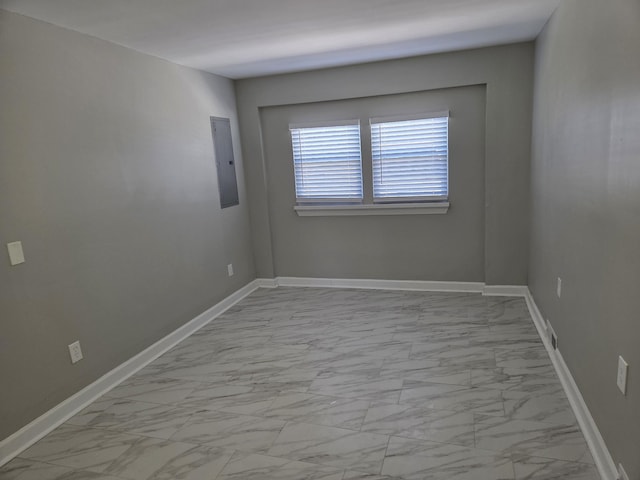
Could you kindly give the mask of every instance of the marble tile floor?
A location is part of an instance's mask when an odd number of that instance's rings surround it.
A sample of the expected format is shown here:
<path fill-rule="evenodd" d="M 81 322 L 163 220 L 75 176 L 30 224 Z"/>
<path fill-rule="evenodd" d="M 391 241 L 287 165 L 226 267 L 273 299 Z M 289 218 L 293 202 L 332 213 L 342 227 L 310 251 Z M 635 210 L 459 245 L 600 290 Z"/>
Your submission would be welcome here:
<path fill-rule="evenodd" d="M 522 299 L 471 294 L 339 289 L 282 288 L 260 289 L 69 420 L 0 469 L 1 480 L 229 480 L 233 479 L 288 480 L 538 480 L 596 480 L 600 479 L 584 439 Z"/>

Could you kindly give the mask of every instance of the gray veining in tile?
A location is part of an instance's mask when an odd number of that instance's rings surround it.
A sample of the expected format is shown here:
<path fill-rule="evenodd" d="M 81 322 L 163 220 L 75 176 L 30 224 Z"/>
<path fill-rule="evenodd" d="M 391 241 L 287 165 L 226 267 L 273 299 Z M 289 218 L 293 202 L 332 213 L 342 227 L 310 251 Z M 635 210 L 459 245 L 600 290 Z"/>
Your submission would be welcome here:
<path fill-rule="evenodd" d="M 535 456 L 576 462 L 593 463 L 586 441 L 577 425 L 559 425 L 547 423 L 498 417 L 478 416 L 475 423 L 475 429 L 476 447 L 508 454 L 515 454 Z"/>
<path fill-rule="evenodd" d="M 369 408 L 361 430 L 367 432 L 435 441 L 474 447 L 474 418 L 472 413 L 436 410 L 408 405 L 387 405 L 381 404 Z"/>
<path fill-rule="evenodd" d="M 537 421 L 562 425 L 576 425 L 577 422 L 569 403 L 560 385 L 540 389 L 534 392 L 506 391 L 503 394 L 506 415 L 512 418 Z"/>
<path fill-rule="evenodd" d="M 105 428 L 138 435 L 167 439 L 183 426 L 193 414 L 192 410 L 171 405 L 164 405 L 128 400 L 118 400 L 88 422 L 87 426 Z"/>
<path fill-rule="evenodd" d="M 131 378 L 126 381 L 106 394 L 110 397 L 126 398 L 128 399 L 153 403 L 167 404 L 171 404 L 179 402 L 185 399 L 199 384 L 195 382 L 168 378 L 149 376 L 140 376 L 139 375 Z"/>
<path fill-rule="evenodd" d="M 505 480 L 514 479 L 514 472 L 512 462 L 498 453 L 446 444 L 393 437 L 390 440 L 382 471 L 382 474 L 399 476 L 404 479 L 411 480 L 422 480 L 426 478 L 436 480 Z"/>
<path fill-rule="evenodd" d="M 443 342 L 435 343 L 414 343 L 411 348 L 410 359 L 425 359 L 430 360 L 437 359 L 440 366 L 463 366 L 469 368 L 492 368 L 496 366 L 496 357 L 494 349 L 485 347 L 472 347 L 464 342 L 457 341 L 456 343 Z"/>
<path fill-rule="evenodd" d="M 561 385 L 551 364 L 546 370 L 539 368 L 536 369 L 536 373 L 529 373 L 526 368 L 507 368 L 485 369 L 471 369 L 471 385 L 478 387 L 501 390 L 505 391 L 512 390 L 523 392 L 538 392 L 541 388 L 554 387 L 562 389 Z"/>
<path fill-rule="evenodd" d="M 224 412 L 248 415 L 259 415 L 269 407 L 273 403 L 279 392 L 278 390 L 259 389 L 254 387 L 250 392 L 211 399 L 202 399 L 199 401 L 186 404 L 190 406 L 196 406 L 201 409 L 208 410 L 216 410 Z"/>
<path fill-rule="evenodd" d="M 0 469 L 1 480 L 228 480 L 232 479 L 351 480 L 511 480 L 534 479 L 599 480 L 594 464 L 554 369 L 522 298 L 485 296 L 469 293 L 278 287 L 254 292 L 75 416 Z"/>
<path fill-rule="evenodd" d="M 389 436 L 367 433 L 360 433 L 344 429 L 300 423 L 288 423 L 282 431 L 269 451 L 268 455 L 315 463 L 373 473 L 379 473 L 385 453 Z"/>
<path fill-rule="evenodd" d="M 341 480 L 343 476 L 343 470 L 338 468 L 324 466 L 258 454 L 247 454 L 237 453 L 227 464 L 217 480 Z"/>
<path fill-rule="evenodd" d="M 331 374 L 318 376 L 311 385 L 309 392 L 323 395 L 379 401 L 385 401 L 396 403 L 400 397 L 403 382 L 399 379 L 389 377 L 385 378 L 364 376 L 360 375 L 337 375 Z"/>
<path fill-rule="evenodd" d="M 60 480 L 73 471 L 71 468 L 27 460 L 20 458 L 16 458 L 0 468 L 0 479 L 5 480 Z"/>
<path fill-rule="evenodd" d="M 333 426 L 355 430 L 359 430 L 369 407 L 369 402 L 362 400 L 301 393 L 285 393 L 276 398 L 269 408 L 262 412 L 262 416 L 272 418 L 329 426 Z"/>
<path fill-rule="evenodd" d="M 177 479 L 184 480 L 207 480 L 215 477 L 222 469 L 232 456 L 233 451 L 164 440 L 147 438 L 139 441 L 106 468 L 105 472 L 123 478 L 134 480 L 146 480 L 152 478 L 156 480 L 164 479 L 169 480 Z"/>
<path fill-rule="evenodd" d="M 214 382 L 223 381 L 238 370 L 242 364 L 233 361 L 225 362 L 217 361 L 212 355 L 207 358 L 191 362 L 179 361 L 181 362 L 169 361 L 162 358 L 157 360 L 145 368 L 144 373 L 157 376 L 201 382 L 209 383 Z"/>
<path fill-rule="evenodd" d="M 118 400 L 114 398 L 102 397 L 85 408 L 69 419 L 66 423 L 71 425 L 82 426 L 86 425 L 112 405 Z"/>
<path fill-rule="evenodd" d="M 538 373 L 542 371 L 548 371 L 552 364 L 544 347 L 538 346 L 536 347 L 526 347 L 510 349 L 496 349 L 496 366 L 502 368 L 526 368 L 531 373 Z"/>
<path fill-rule="evenodd" d="M 66 467 L 16 458 L 0 469 L 0 479 L 5 480 L 122 480 L 122 479 L 109 475 L 83 470 L 76 470 Z"/>
<path fill-rule="evenodd" d="M 253 374 L 250 380 L 251 384 L 266 388 L 270 390 L 306 392 L 320 372 L 318 369 L 308 368 L 289 367 L 289 368 L 266 371 L 259 373 Z"/>
<path fill-rule="evenodd" d="M 74 470 L 74 471 L 64 476 L 64 480 L 123 480 L 119 477 L 117 477 L 110 475 L 102 474 L 84 470 Z"/>
<path fill-rule="evenodd" d="M 273 419 L 266 419 L 259 417 L 212 411 L 205 413 L 194 415 L 187 425 L 173 435 L 172 440 L 238 450 L 246 452 L 264 452 L 270 447 L 282 429 L 286 422 Z"/>
<path fill-rule="evenodd" d="M 408 382 L 403 390 L 400 399 L 400 403 L 407 403 L 437 409 L 482 413 L 494 415 L 504 415 L 504 409 L 501 391 L 472 387 L 432 383 L 414 383 Z"/>
<path fill-rule="evenodd" d="M 347 374 L 354 375 L 369 375 L 379 373 L 385 359 L 364 353 L 347 353 L 313 348 L 306 352 L 298 364 L 299 367 L 313 368 L 317 369 L 326 374 L 334 373 L 343 375 Z"/>
<path fill-rule="evenodd" d="M 99 429 L 63 425 L 52 432 L 27 450 L 21 453 L 20 457 L 58 465 L 101 472 L 112 462 L 132 446 L 140 437 Z"/>
<path fill-rule="evenodd" d="M 385 475 L 380 475 L 361 472 L 354 471 L 350 470 L 346 470 L 342 480 L 401 480 L 401 477 L 393 477 Z"/>
<path fill-rule="evenodd" d="M 569 462 L 536 457 L 525 457 L 514 461 L 514 465 L 516 480 L 599 480 L 600 478 L 595 466 L 589 464 L 574 462 Z"/>
<path fill-rule="evenodd" d="M 471 386 L 471 370 L 465 366 L 440 366 L 438 360 L 403 360 L 405 361 L 385 362 L 381 368 L 380 375 L 384 377 L 392 377 L 399 378 L 405 381 L 426 382 L 456 385 Z"/>

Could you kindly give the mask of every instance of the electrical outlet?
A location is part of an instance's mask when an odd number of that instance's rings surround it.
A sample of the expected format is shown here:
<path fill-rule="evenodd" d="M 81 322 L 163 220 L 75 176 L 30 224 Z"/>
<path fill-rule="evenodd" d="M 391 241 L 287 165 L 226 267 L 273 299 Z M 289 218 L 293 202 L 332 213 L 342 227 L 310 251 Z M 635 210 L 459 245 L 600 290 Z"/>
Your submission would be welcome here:
<path fill-rule="evenodd" d="M 562 280 L 559 276 L 557 279 L 557 291 L 556 289 L 557 297 L 560 298 L 561 298 L 562 290 Z"/>
<path fill-rule="evenodd" d="M 233 265 L 232 264 L 228 264 L 227 267 L 228 272 L 228 276 L 230 277 L 234 275 Z"/>
<path fill-rule="evenodd" d="M 72 344 L 68 345 L 69 353 L 70 353 L 71 361 L 74 364 L 83 359 L 83 356 L 79 340 L 72 343 Z"/>
<path fill-rule="evenodd" d="M 624 360 L 622 356 L 619 356 L 618 362 L 617 379 L 617 385 L 620 391 L 626 396 L 627 377 L 628 371 L 628 363 Z"/>

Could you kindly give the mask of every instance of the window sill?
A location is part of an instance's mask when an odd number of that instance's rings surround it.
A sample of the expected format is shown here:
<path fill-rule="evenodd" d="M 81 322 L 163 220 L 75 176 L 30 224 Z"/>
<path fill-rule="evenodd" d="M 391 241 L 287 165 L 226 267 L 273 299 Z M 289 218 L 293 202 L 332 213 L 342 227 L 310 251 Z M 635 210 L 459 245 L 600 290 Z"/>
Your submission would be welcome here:
<path fill-rule="evenodd" d="M 413 215 L 436 214 L 447 214 L 450 204 L 447 202 L 438 202 L 434 203 L 375 204 L 339 205 L 303 205 L 293 206 L 298 216 L 351 216 L 374 215 Z"/>

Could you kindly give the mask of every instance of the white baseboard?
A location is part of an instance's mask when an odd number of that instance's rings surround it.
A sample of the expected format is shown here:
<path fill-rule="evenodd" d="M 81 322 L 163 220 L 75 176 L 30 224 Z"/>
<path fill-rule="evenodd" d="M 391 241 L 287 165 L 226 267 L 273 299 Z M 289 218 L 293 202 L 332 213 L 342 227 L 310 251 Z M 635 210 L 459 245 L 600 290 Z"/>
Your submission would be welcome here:
<path fill-rule="evenodd" d="M 288 277 L 276 277 L 275 281 L 278 286 L 295 287 L 314 287 L 337 288 L 377 289 L 390 290 L 429 291 L 456 292 L 463 292 L 482 293 L 485 284 L 481 282 L 450 282 L 428 281 L 402 280 L 347 279 L 323 278 Z"/>
<path fill-rule="evenodd" d="M 618 473 L 614 461 L 574 379 L 559 350 L 554 350 L 549 341 L 546 331 L 546 323 L 539 310 L 528 288 L 525 297 L 531 316 L 548 353 L 582 431 L 584 435 L 602 480 L 618 480 Z"/>
<path fill-rule="evenodd" d="M 424 291 L 458 292 L 481 293 L 486 296 L 517 296 L 524 297 L 528 291 L 527 286 L 513 285 L 487 285 L 482 282 L 431 281 L 399 280 L 353 279 L 320 278 L 300 277 L 277 277 L 273 279 L 260 279 L 261 282 L 266 282 L 265 286 L 308 287 L 341 288 L 376 289 L 393 290 Z"/>
<path fill-rule="evenodd" d="M 254 281 L 258 288 L 277 288 L 278 286 L 276 279 L 263 278 L 259 278 L 255 280 Z"/>
<path fill-rule="evenodd" d="M 523 297 L 527 295 L 528 291 L 528 287 L 519 285 L 485 285 L 482 291 L 483 295 L 488 296 L 508 296 Z"/>
<path fill-rule="evenodd" d="M 263 285 L 258 281 L 254 280 L 182 326 L 138 354 L 107 373 L 97 380 L 62 402 L 4 440 L 0 441 L 0 467 L 6 463 L 108 391 L 147 365 L 180 342 L 207 324 L 232 306 Z"/>
<path fill-rule="evenodd" d="M 602 480 L 616 480 L 618 476 L 615 464 L 572 376 L 560 352 L 552 348 L 547 338 L 545 322 L 527 286 L 488 286 L 481 282 L 452 282 L 352 279 L 338 279 L 291 277 L 278 277 L 274 279 L 256 279 L 140 353 L 109 372 L 91 384 L 42 415 L 0 443 L 0 467 L 108 391 L 147 365 L 177 344 L 198 330 L 258 288 L 295 287 L 316 287 L 458 292 L 481 293 L 485 295 L 520 296 L 525 298 L 533 321 L 546 348 L 588 444 Z"/>

